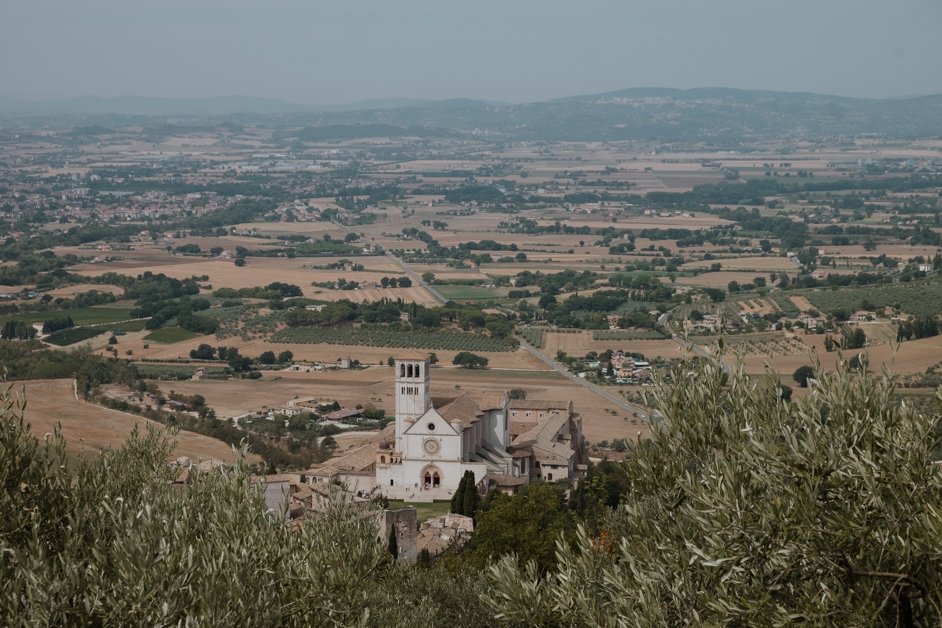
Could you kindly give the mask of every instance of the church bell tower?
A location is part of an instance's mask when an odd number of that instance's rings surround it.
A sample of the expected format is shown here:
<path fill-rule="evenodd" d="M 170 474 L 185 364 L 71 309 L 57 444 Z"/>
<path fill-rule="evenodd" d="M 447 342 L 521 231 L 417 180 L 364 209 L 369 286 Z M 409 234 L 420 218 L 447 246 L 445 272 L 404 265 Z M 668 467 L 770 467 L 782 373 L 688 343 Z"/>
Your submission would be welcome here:
<path fill-rule="evenodd" d="M 394 361 L 396 398 L 395 435 L 396 451 L 402 451 L 402 435 L 412 424 L 416 420 L 427 412 L 431 406 L 429 369 L 430 365 L 428 356 L 400 357 Z"/>

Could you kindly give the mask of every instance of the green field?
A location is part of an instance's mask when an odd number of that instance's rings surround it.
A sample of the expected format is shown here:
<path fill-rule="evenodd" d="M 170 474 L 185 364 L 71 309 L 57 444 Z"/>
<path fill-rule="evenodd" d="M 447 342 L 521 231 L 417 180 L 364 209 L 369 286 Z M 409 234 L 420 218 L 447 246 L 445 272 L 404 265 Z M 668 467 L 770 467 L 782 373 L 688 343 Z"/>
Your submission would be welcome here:
<path fill-rule="evenodd" d="M 413 506 L 416 510 L 417 521 L 420 523 L 432 517 L 447 514 L 450 510 L 450 502 L 446 501 L 438 501 L 427 503 L 424 502 L 408 503 L 401 500 L 389 500 L 389 508 L 394 509 L 403 508 L 409 506 Z"/>
<path fill-rule="evenodd" d="M 76 325 L 104 324 L 131 319 L 132 308 L 96 307 L 88 308 L 65 309 L 31 312 L 0 317 L 0 325 L 7 320 L 14 320 L 23 321 L 29 324 L 70 316 Z"/>
<path fill-rule="evenodd" d="M 145 318 L 140 320 L 134 320 L 121 323 L 112 326 L 114 330 L 121 330 L 126 332 L 135 331 L 140 331 L 145 329 L 147 321 Z"/>
<path fill-rule="evenodd" d="M 186 379 L 192 377 L 198 368 L 204 368 L 207 376 L 221 375 L 227 371 L 226 366 L 212 366 L 188 364 L 159 364 L 140 362 L 136 362 L 135 366 L 142 377 L 152 379 Z"/>
<path fill-rule="evenodd" d="M 776 292 L 769 295 L 772 300 L 782 311 L 786 316 L 797 317 L 800 313 L 799 308 L 784 294 Z"/>
<path fill-rule="evenodd" d="M 46 340 L 48 343 L 59 346 L 67 346 L 72 344 L 90 339 L 110 331 L 106 328 L 102 327 L 73 327 L 50 335 Z"/>
<path fill-rule="evenodd" d="M 278 343 L 324 344 L 441 350 L 493 352 L 511 351 L 516 347 L 511 341 L 482 334 L 455 332 L 433 332 L 375 329 L 338 328 L 330 329 L 314 327 L 289 327 L 278 332 L 272 336 L 271 341 Z"/>
<path fill-rule="evenodd" d="M 501 298 L 506 297 L 508 290 L 505 288 L 489 288 L 480 286 L 458 285 L 435 285 L 434 287 L 444 298 L 452 300 L 467 300 L 488 299 Z"/>
<path fill-rule="evenodd" d="M 201 334 L 178 327 L 167 327 L 158 329 L 144 337 L 145 340 L 166 344 L 179 342 L 199 337 Z"/>

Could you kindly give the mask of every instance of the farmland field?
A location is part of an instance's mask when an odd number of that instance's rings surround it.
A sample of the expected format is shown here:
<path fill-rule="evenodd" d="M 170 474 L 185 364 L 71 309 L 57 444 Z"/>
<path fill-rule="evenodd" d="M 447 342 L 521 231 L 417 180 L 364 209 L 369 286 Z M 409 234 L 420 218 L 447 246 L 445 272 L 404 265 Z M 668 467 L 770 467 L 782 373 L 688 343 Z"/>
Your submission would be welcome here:
<path fill-rule="evenodd" d="M 24 388 L 27 402 L 26 416 L 33 434 L 41 438 L 46 433 L 53 431 L 57 423 L 61 423 L 63 436 L 66 440 L 68 452 L 72 454 L 97 453 L 109 448 L 120 446 L 135 426 L 142 429 L 148 425 L 164 430 L 162 425 L 134 415 L 105 408 L 74 398 L 72 379 L 18 381 L 14 387 L 14 393 Z M 233 460 L 232 448 L 224 442 L 192 432 L 180 431 L 177 435 L 173 456 L 187 456 L 197 461 L 211 458 Z M 250 454 L 249 462 L 259 461 L 258 455 Z"/>
<path fill-rule="evenodd" d="M 754 271 L 759 274 L 774 271 L 781 271 L 792 272 L 796 271 L 796 263 L 789 258 L 778 256 L 745 256 L 732 258 L 723 258 L 690 262 L 683 265 L 682 269 L 709 268 L 712 264 L 720 263 L 722 270 L 733 271 Z"/>
<path fill-rule="evenodd" d="M 592 339 L 598 341 L 625 340 L 655 340 L 665 338 L 664 334 L 656 330 L 651 329 L 629 330 L 618 329 L 620 330 L 592 330 Z"/>
<path fill-rule="evenodd" d="M 536 327 L 531 327 L 527 328 L 518 329 L 518 334 L 527 342 L 533 346 L 538 348 L 542 348 L 544 340 L 544 335 L 545 329 Z"/>
<path fill-rule="evenodd" d="M 100 327 L 73 327 L 53 334 L 46 338 L 46 342 L 59 346 L 65 346 L 84 341 L 105 333 L 110 330 Z"/>
<path fill-rule="evenodd" d="M 103 324 L 124 321 L 131 319 L 132 308 L 108 307 L 89 307 L 85 308 L 66 309 L 32 312 L 0 317 L 0 325 L 7 320 L 16 320 L 28 323 L 37 323 L 58 318 L 71 317 L 75 325 Z"/>
<path fill-rule="evenodd" d="M 728 271 L 725 270 L 716 272 L 707 272 L 694 276 L 682 276 L 677 278 L 676 283 L 680 285 L 700 286 L 726 289 L 730 282 L 735 281 L 741 284 L 747 284 L 752 282 L 758 277 L 762 277 L 768 280 L 768 273 L 760 271 Z"/>
<path fill-rule="evenodd" d="M 464 351 L 500 352 L 513 350 L 513 343 L 505 339 L 477 334 L 450 332 L 429 332 L 359 329 L 327 329 L 307 327 L 303 328 L 286 328 L 276 333 L 272 338 L 272 342 L 285 343 L 296 343 L 374 346 L 396 348 L 438 349 Z"/>
<path fill-rule="evenodd" d="M 507 293 L 507 289 L 499 288 L 489 288 L 481 286 L 449 285 L 436 285 L 435 289 L 447 299 L 462 300 L 488 299 L 505 297 Z"/>
<path fill-rule="evenodd" d="M 178 379 L 189 378 L 195 373 L 198 368 L 203 368 L 207 375 L 220 374 L 224 373 L 227 369 L 223 366 L 213 366 L 190 364 L 161 364 L 138 362 L 135 365 L 139 374 L 144 378 L 159 379 Z"/>
<path fill-rule="evenodd" d="M 544 333 L 544 340 L 543 353 L 553 357 L 557 351 L 563 351 L 570 355 L 584 355 L 590 351 L 600 352 L 609 349 L 615 350 L 619 349 L 640 353 L 648 357 L 680 357 L 682 353 L 677 343 L 670 339 L 650 340 L 594 340 L 590 331 L 581 331 L 577 333 L 559 333 L 555 331 L 548 331 Z"/>
<path fill-rule="evenodd" d="M 167 344 L 177 343 L 199 337 L 201 334 L 185 329 L 178 327 L 166 327 L 154 331 L 143 338 L 145 340 Z"/>
<path fill-rule="evenodd" d="M 902 284 L 879 285 L 854 288 L 843 287 L 835 290 L 816 290 L 802 293 L 814 306 L 823 312 L 829 312 L 838 308 L 853 310 L 858 308 L 863 301 L 868 301 L 878 308 L 893 307 L 907 313 L 919 316 L 928 316 L 936 314 L 942 301 L 942 281 L 922 281 Z"/>

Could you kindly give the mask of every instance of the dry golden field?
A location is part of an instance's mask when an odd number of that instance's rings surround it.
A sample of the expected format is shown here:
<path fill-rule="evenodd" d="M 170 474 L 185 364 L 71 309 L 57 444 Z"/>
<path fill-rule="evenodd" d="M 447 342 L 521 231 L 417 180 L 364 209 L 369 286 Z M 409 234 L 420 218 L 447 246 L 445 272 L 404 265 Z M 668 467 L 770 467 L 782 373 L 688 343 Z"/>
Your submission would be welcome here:
<path fill-rule="evenodd" d="M 230 259 L 181 256 L 169 256 L 166 252 L 152 251 L 141 251 L 137 255 L 121 261 L 105 264 L 82 264 L 71 267 L 71 271 L 89 276 L 97 276 L 110 272 L 136 274 L 149 271 L 180 279 L 196 276 L 209 276 L 205 283 L 214 289 L 225 288 L 235 289 L 261 287 L 277 281 L 298 285 L 307 297 L 333 301 L 346 299 L 357 302 L 375 301 L 385 298 L 393 299 L 402 298 L 427 305 L 436 304 L 435 298 L 423 288 L 416 285 L 409 289 L 368 287 L 357 290 L 336 290 L 311 286 L 312 282 L 335 282 L 341 278 L 377 287 L 383 276 L 396 277 L 404 276 L 402 270 L 386 257 L 359 257 L 353 259 L 365 267 L 363 271 L 326 270 L 312 266 L 324 266 L 342 259 L 338 257 L 310 258 L 249 258 L 247 265 L 239 268 Z"/>
<path fill-rule="evenodd" d="M 930 338 L 904 342 L 898 345 L 894 343 L 885 343 L 859 350 L 849 350 L 842 353 L 847 360 L 858 354 L 866 352 L 869 358 L 871 370 L 878 371 L 885 366 L 894 374 L 904 375 L 924 372 L 927 367 L 942 363 L 942 335 Z M 836 351 L 828 353 L 824 350 L 824 335 L 803 335 L 798 337 L 810 347 L 807 354 L 778 355 L 772 357 L 757 355 L 747 356 L 744 361 L 748 371 L 754 373 L 762 372 L 766 363 L 770 363 L 776 372 L 788 378 L 798 367 L 812 363 L 811 348 L 825 369 L 835 369 L 840 354 Z"/>
<path fill-rule="evenodd" d="M 543 351 L 546 355 L 555 356 L 558 350 L 574 356 L 581 356 L 591 351 L 601 352 L 610 349 L 614 350 L 621 349 L 627 352 L 641 353 L 647 357 L 679 358 L 683 354 L 678 344 L 671 340 L 592 340 L 592 331 L 582 331 L 573 333 L 545 332 L 543 336 L 544 340 Z"/>
<path fill-rule="evenodd" d="M 65 298 L 71 298 L 80 293 L 96 290 L 99 292 L 110 293 L 120 297 L 124 293 L 120 287 L 111 285 L 91 284 L 84 283 L 54 288 L 44 293 L 56 298 L 62 297 Z"/>
<path fill-rule="evenodd" d="M 52 432 L 56 424 L 60 422 L 69 453 L 99 453 L 108 448 L 118 447 L 136 426 L 143 431 L 148 425 L 163 429 L 161 424 L 130 414 L 105 408 L 74 398 L 73 380 L 67 379 L 17 382 L 13 385 L 14 391 L 25 389 L 25 396 L 27 401 L 26 416 L 33 434 L 41 438 L 47 433 Z M 180 431 L 176 437 L 174 456 L 187 456 L 196 461 L 210 459 L 233 460 L 233 452 L 230 446 L 218 440 L 192 432 Z M 250 455 L 249 462 L 259 461 L 258 456 Z"/>

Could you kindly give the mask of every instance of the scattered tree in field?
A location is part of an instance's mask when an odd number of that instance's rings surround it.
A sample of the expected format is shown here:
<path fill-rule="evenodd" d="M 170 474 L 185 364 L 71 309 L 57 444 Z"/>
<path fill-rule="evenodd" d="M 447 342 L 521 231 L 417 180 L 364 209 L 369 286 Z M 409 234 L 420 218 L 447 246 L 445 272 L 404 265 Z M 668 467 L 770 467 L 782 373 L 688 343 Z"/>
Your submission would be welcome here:
<path fill-rule="evenodd" d="M 234 260 L 234 265 L 238 267 L 243 267 L 246 265 L 246 261 L 244 257 L 239 257 Z"/>
<path fill-rule="evenodd" d="M 216 349 L 209 345 L 202 342 L 197 348 L 190 351 L 189 355 L 191 359 L 211 360 L 215 358 Z M 221 360 L 222 356 L 220 356 Z"/>
<path fill-rule="evenodd" d="M 271 365 L 276 363 L 277 358 L 273 351 L 266 351 L 258 356 L 258 362 L 265 365 Z"/>
<path fill-rule="evenodd" d="M 800 387 L 805 388 L 808 386 L 808 380 L 814 377 L 814 367 L 806 365 L 800 367 L 793 372 L 793 379 Z"/>
<path fill-rule="evenodd" d="M 910 321 L 904 321 L 900 323 L 897 333 L 897 342 L 905 340 L 933 337 L 939 334 L 939 324 L 935 317 L 931 316 L 923 316 Z"/>
<path fill-rule="evenodd" d="M 842 349 L 856 349 L 866 347 L 866 335 L 863 329 L 859 327 L 856 327 L 852 330 L 845 329 L 842 336 Z"/>
<path fill-rule="evenodd" d="M 453 360 L 453 364 L 457 365 L 463 368 L 473 369 L 480 368 L 486 368 L 489 362 L 488 358 L 474 354 L 474 353 L 464 351 L 457 353 Z"/>
<path fill-rule="evenodd" d="M 726 293 L 722 289 L 716 288 L 706 288 L 705 292 L 708 296 L 712 302 L 721 302 L 725 300 Z"/>
<path fill-rule="evenodd" d="M 277 362 L 280 364 L 284 364 L 292 361 L 294 356 L 292 351 L 286 350 L 279 353 L 277 357 Z"/>

